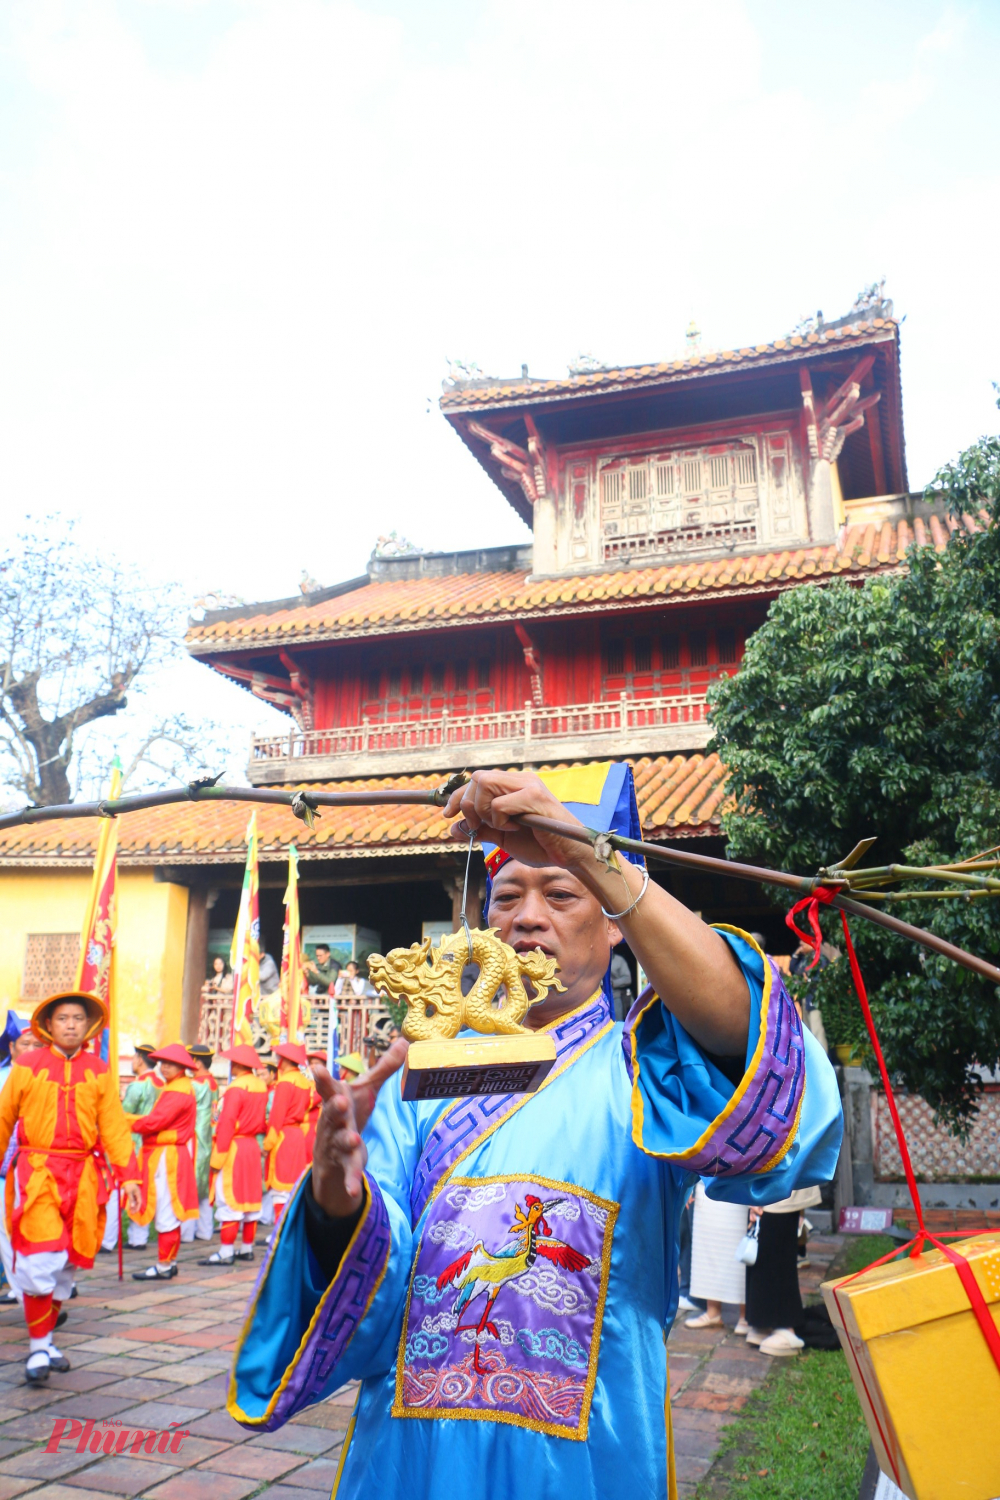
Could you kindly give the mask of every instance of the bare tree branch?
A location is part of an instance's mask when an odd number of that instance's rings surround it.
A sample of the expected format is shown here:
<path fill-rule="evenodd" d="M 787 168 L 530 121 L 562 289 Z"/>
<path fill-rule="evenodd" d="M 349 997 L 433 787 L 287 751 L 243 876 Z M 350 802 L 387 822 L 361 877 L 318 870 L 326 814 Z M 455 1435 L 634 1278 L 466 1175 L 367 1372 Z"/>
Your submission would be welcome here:
<path fill-rule="evenodd" d="M 6 761 L 6 783 L 40 807 L 68 802 L 72 796 L 69 772 L 76 750 L 76 736 L 90 725 L 120 713 L 128 704 L 128 690 L 140 677 L 179 654 L 182 625 L 181 601 L 176 588 L 153 589 L 135 572 L 104 555 L 94 555 L 82 547 L 61 517 L 36 520 L 0 564 L 0 764 Z"/>

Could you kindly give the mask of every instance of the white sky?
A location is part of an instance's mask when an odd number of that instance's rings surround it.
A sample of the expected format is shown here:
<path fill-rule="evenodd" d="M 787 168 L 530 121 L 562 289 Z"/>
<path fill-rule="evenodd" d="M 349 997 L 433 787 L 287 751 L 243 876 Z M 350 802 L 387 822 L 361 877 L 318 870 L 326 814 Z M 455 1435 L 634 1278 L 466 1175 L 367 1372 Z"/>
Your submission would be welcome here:
<path fill-rule="evenodd" d="M 610 361 L 649 361 L 678 354 L 692 316 L 711 347 L 779 337 L 804 313 L 842 314 L 863 284 L 884 275 L 900 316 L 910 488 L 996 423 L 990 380 L 1000 378 L 998 78 L 1000 5 L 897 0 L 817 6 L 786 0 L 376 0 L 7 0 L 0 10 L 0 474 L 4 530 L 18 530 L 26 513 L 79 515 L 86 533 L 196 596 L 212 588 L 258 599 L 294 593 L 303 567 L 324 584 L 362 572 L 377 533 L 395 528 L 426 548 L 513 542 L 527 533 L 435 409 L 447 356 L 476 361 L 487 373 L 559 374 L 582 349 Z M 176 680 L 184 693 L 218 706 L 225 686 L 193 666 Z M 248 712 L 246 696 L 232 689 L 233 713 Z"/>

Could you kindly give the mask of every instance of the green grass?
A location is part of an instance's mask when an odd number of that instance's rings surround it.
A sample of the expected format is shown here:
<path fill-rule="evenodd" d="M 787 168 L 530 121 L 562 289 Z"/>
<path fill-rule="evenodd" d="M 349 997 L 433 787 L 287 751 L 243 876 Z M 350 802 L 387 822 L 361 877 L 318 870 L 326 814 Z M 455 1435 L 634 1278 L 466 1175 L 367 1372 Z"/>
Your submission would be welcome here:
<path fill-rule="evenodd" d="M 874 1261 L 902 1248 L 899 1243 L 887 1235 L 879 1235 L 849 1237 L 843 1250 L 839 1253 L 824 1280 L 853 1274 L 863 1269 Z"/>
<path fill-rule="evenodd" d="M 809 1350 L 792 1359 L 774 1362 L 778 1367 L 763 1386 L 752 1395 L 738 1420 L 726 1430 L 718 1459 L 696 1494 L 706 1500 L 737 1497 L 741 1500 L 850 1500 L 858 1491 L 870 1441 L 842 1352 Z"/>

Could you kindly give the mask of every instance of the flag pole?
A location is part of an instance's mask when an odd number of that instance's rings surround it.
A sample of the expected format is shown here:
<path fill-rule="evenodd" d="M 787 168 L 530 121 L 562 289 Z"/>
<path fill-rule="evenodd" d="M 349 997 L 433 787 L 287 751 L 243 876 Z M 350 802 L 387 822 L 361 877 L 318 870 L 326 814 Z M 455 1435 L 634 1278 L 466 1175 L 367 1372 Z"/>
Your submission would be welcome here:
<path fill-rule="evenodd" d="M 287 1040 L 292 1043 L 299 1042 L 299 1024 L 301 1009 L 302 982 L 304 975 L 301 944 L 301 930 L 298 891 L 298 858 L 296 846 L 292 844 L 289 850 L 288 879 L 284 898 L 285 908 L 284 936 L 281 969 L 281 981 L 286 1017 Z"/>
<path fill-rule="evenodd" d="M 116 953 L 118 900 L 117 881 L 117 824 L 115 819 L 106 819 L 100 828 L 90 889 L 81 936 L 81 945 L 75 987 L 78 992 L 92 994 L 103 1000 L 107 1007 L 108 1022 L 105 1031 L 107 1051 L 106 1062 L 118 1088 L 119 1048 L 119 1024 L 116 979 Z M 118 1277 L 123 1280 L 123 1232 L 121 1188 L 115 1183 L 117 1221 Z M 117 798 L 121 794 L 122 768 L 117 754 L 113 759 L 110 783 L 110 798 Z M 97 1049 L 99 1056 L 103 1049 L 103 1038 Z"/>

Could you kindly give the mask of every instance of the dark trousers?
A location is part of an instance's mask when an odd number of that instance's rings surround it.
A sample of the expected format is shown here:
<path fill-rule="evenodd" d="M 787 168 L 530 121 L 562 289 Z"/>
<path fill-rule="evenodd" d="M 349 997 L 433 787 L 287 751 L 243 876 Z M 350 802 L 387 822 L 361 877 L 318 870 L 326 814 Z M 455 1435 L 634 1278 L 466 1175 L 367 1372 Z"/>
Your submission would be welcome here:
<path fill-rule="evenodd" d="M 802 1320 L 803 1310 L 799 1288 L 797 1256 L 798 1214 L 794 1212 L 780 1213 L 763 1212 L 759 1224 L 757 1261 L 746 1269 L 746 1320 L 756 1329 L 793 1328 Z"/>

